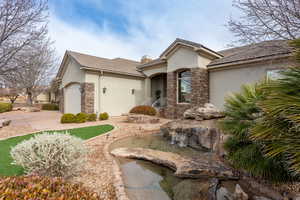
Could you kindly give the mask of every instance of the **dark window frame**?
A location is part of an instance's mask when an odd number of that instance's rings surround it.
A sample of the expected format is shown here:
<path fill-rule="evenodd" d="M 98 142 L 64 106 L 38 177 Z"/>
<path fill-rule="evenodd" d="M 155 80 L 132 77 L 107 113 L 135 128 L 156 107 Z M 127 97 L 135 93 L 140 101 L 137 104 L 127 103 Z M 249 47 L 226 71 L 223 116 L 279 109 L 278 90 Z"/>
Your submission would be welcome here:
<path fill-rule="evenodd" d="M 192 85 L 192 77 L 191 70 L 187 69 L 176 72 L 178 73 L 177 74 L 177 103 L 180 104 L 187 104 L 191 103 Z"/>

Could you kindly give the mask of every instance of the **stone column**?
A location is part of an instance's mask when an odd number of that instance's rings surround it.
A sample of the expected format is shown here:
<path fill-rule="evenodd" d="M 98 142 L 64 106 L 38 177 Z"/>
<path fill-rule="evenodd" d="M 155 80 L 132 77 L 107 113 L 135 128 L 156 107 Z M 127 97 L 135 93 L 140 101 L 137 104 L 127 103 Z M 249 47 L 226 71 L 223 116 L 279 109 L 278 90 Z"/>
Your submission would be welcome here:
<path fill-rule="evenodd" d="M 176 72 L 168 72 L 167 75 L 167 108 L 165 113 L 166 117 L 171 119 L 175 118 L 175 114 L 176 108 L 175 109 L 177 102 L 176 85 Z"/>
<path fill-rule="evenodd" d="M 81 88 L 82 92 L 81 95 L 81 112 L 86 113 L 94 113 L 95 95 L 95 87 L 94 83 L 81 83 Z"/>
<path fill-rule="evenodd" d="M 209 88 L 208 73 L 207 69 L 199 68 L 193 68 L 191 69 L 192 79 L 192 98 L 191 102 L 192 106 L 203 106 L 204 104 L 209 102 Z"/>

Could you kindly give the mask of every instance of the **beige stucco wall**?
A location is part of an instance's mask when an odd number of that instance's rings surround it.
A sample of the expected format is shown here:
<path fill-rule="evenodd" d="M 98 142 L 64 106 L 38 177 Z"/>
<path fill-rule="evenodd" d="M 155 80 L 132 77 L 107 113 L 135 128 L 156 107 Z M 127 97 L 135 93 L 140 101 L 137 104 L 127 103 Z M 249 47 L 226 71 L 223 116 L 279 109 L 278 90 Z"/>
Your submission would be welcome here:
<path fill-rule="evenodd" d="M 80 70 L 80 65 L 73 59 L 69 57 L 66 64 L 67 65 L 66 69 L 62 78 L 62 84 L 60 85 L 60 89 L 61 88 L 65 87 L 68 83 L 73 82 L 77 82 L 81 83 L 84 82 L 85 76 L 85 74 L 83 70 Z"/>
<path fill-rule="evenodd" d="M 191 49 L 183 47 L 182 47 L 178 49 L 168 58 L 167 63 L 168 63 L 167 70 L 169 72 L 175 71 L 182 68 L 194 68 L 198 67 L 198 54 Z"/>
<path fill-rule="evenodd" d="M 99 107 L 100 112 L 108 112 L 112 116 L 120 116 L 121 114 L 128 113 L 133 106 L 141 105 L 145 101 L 144 78 L 133 77 L 121 75 L 112 74 L 108 74 L 104 73 L 104 74 L 100 79 L 100 86 L 99 90 L 100 94 L 100 109 Z M 105 95 L 103 92 L 103 87 L 107 88 Z M 134 89 L 134 94 L 132 94 L 132 89 Z"/>
<path fill-rule="evenodd" d="M 163 73 L 167 73 L 167 65 L 165 64 L 161 64 L 157 65 L 145 68 L 143 71 L 144 74 L 148 77 L 150 77 L 157 74 Z"/>
<path fill-rule="evenodd" d="M 254 83 L 261 80 L 266 76 L 267 70 L 269 70 L 287 67 L 292 65 L 292 62 L 282 61 L 268 61 L 270 62 L 262 63 L 250 64 L 243 67 L 233 67 L 231 68 L 227 67 L 223 69 L 219 69 L 209 70 L 209 94 L 210 102 L 219 108 L 223 110 L 224 100 L 225 97 L 233 92 L 238 92 L 243 84 Z"/>

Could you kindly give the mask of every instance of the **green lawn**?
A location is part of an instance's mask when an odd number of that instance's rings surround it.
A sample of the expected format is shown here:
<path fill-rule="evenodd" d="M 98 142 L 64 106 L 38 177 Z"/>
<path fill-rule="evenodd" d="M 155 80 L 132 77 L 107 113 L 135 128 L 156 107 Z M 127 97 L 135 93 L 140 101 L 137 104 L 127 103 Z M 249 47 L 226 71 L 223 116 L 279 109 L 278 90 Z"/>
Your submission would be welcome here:
<path fill-rule="evenodd" d="M 23 168 L 19 166 L 13 165 L 11 165 L 12 161 L 13 161 L 10 155 L 10 151 L 12 147 L 13 147 L 19 143 L 24 140 L 26 140 L 37 134 L 40 134 L 40 132 L 38 133 L 30 134 L 22 136 L 15 137 L 4 140 L 0 140 L 0 176 L 5 176 L 22 175 L 23 173 Z M 79 128 L 64 130 L 56 131 L 59 132 L 63 132 L 61 133 L 68 131 L 71 135 L 76 136 L 85 140 L 100 135 L 109 131 L 113 129 L 114 127 L 110 125 L 101 125 L 99 126 L 95 126 Z M 49 132 L 54 132 L 52 131 L 46 131 Z"/>

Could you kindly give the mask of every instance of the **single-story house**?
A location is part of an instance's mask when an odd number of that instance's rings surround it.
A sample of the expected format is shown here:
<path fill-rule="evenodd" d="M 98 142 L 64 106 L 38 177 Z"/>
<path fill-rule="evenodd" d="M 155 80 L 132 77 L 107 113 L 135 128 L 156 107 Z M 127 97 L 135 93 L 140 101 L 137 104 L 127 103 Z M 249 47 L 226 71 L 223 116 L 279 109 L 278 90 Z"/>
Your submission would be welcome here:
<path fill-rule="evenodd" d="M 177 38 L 170 46 L 165 49 L 157 59 L 152 60 L 147 57 L 143 57 L 140 62 L 122 58 L 107 59 L 70 51 L 66 51 L 57 76 L 60 81 L 60 108 L 63 113 L 76 113 L 80 112 L 95 113 L 107 112 L 112 116 L 117 116 L 128 112 L 133 107 L 139 105 L 151 105 L 163 109 L 167 118 L 179 118 L 186 109 L 195 106 L 200 106 L 209 102 L 222 109 L 225 97 L 229 94 L 240 90 L 241 85 L 256 82 L 262 79 L 266 76 L 275 77 L 280 70 L 295 64 L 291 56 L 292 50 L 287 41 L 279 40 L 268 41 L 256 44 L 233 48 L 217 52 L 197 43 Z"/>

